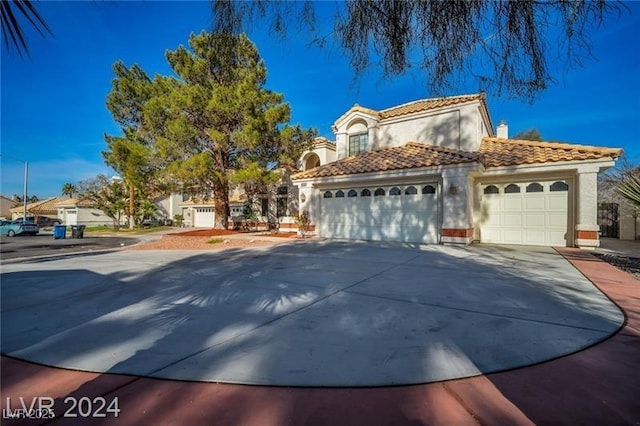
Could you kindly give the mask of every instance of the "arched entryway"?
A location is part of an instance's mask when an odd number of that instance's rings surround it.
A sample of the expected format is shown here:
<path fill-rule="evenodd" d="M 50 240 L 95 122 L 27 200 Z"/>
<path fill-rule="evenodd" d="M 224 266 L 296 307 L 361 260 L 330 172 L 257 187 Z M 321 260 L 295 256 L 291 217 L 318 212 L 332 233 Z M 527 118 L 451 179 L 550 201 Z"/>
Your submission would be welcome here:
<path fill-rule="evenodd" d="M 320 166 L 320 159 L 318 155 L 314 153 L 310 153 L 304 160 L 304 171 L 309 170 Z"/>

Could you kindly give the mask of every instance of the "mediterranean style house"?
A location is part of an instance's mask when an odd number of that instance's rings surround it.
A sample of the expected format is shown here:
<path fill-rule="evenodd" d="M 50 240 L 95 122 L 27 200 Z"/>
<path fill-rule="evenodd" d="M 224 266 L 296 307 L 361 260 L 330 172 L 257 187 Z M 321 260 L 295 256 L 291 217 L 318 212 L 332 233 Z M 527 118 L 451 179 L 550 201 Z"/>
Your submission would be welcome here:
<path fill-rule="evenodd" d="M 298 189 L 300 211 L 308 211 L 319 237 L 425 243 L 469 243 L 473 242 L 594 248 L 599 245 L 597 218 L 597 174 L 612 166 L 623 151 L 617 149 L 560 143 L 509 139 L 507 125 L 502 121 L 494 132 L 484 93 L 421 100 L 381 110 L 375 110 L 355 105 L 334 122 L 333 130 L 336 135 L 335 160 L 308 153 L 301 160 L 302 171 L 292 176 L 292 182 Z"/>

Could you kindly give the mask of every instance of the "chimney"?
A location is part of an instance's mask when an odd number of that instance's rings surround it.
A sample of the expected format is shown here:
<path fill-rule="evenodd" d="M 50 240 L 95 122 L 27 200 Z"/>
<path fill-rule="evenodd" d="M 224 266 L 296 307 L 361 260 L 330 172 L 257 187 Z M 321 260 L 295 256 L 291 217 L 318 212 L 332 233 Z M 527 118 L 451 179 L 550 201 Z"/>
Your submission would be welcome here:
<path fill-rule="evenodd" d="M 508 139 L 508 126 L 505 120 L 501 120 L 497 128 L 496 134 L 498 138 L 501 138 Z"/>

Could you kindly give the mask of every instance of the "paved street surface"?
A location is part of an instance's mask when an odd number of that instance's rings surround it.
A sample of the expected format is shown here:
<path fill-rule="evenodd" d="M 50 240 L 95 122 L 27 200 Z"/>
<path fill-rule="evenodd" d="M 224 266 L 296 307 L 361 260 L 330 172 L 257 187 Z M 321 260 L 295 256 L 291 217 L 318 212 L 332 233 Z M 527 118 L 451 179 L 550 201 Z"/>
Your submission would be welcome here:
<path fill-rule="evenodd" d="M 2 265 L 2 352 L 18 358 L 54 366 L 104 373 L 120 373 L 162 378 L 250 384 L 353 387 L 423 383 L 473 376 L 529 365 L 572 353 L 604 340 L 618 330 L 625 320 L 620 310 L 589 281 L 552 248 L 472 246 L 468 247 L 430 246 L 419 248 L 388 244 L 316 241 L 294 243 L 270 248 L 209 253 L 185 251 L 127 251 Z"/>
<path fill-rule="evenodd" d="M 0 237 L 0 259 L 3 260 L 54 255 L 62 255 L 70 253 L 110 249 L 119 248 L 137 243 L 138 239 L 130 237 L 92 237 L 88 236 L 82 239 L 70 239 L 72 238 L 54 240 L 53 236 L 51 232 L 41 231 L 38 235 L 32 236 Z"/>

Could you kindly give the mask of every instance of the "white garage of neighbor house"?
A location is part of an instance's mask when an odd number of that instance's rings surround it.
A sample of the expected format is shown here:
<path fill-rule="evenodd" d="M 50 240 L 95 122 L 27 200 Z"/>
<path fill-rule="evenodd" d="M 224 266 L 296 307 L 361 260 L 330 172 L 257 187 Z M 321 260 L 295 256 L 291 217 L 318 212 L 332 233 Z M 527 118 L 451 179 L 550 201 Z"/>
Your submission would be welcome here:
<path fill-rule="evenodd" d="M 101 210 L 92 207 L 91 202 L 84 200 L 79 200 L 74 198 L 70 198 L 57 202 L 55 205 L 57 209 L 57 217 L 61 220 L 64 225 L 75 225 L 98 226 L 112 226 L 114 221 Z M 127 216 L 123 215 L 123 224 L 126 217 Z"/>
<path fill-rule="evenodd" d="M 336 135 L 336 161 L 319 167 L 309 168 L 291 177 L 299 189 L 301 211 L 308 210 L 320 237 L 428 243 L 465 243 L 478 242 L 593 248 L 599 246 L 597 218 L 597 174 L 612 166 L 621 153 L 620 149 L 509 139 L 506 123 L 500 123 L 495 135 L 484 94 L 467 95 L 421 100 L 378 111 L 355 105 L 335 122 L 333 129 Z"/>

